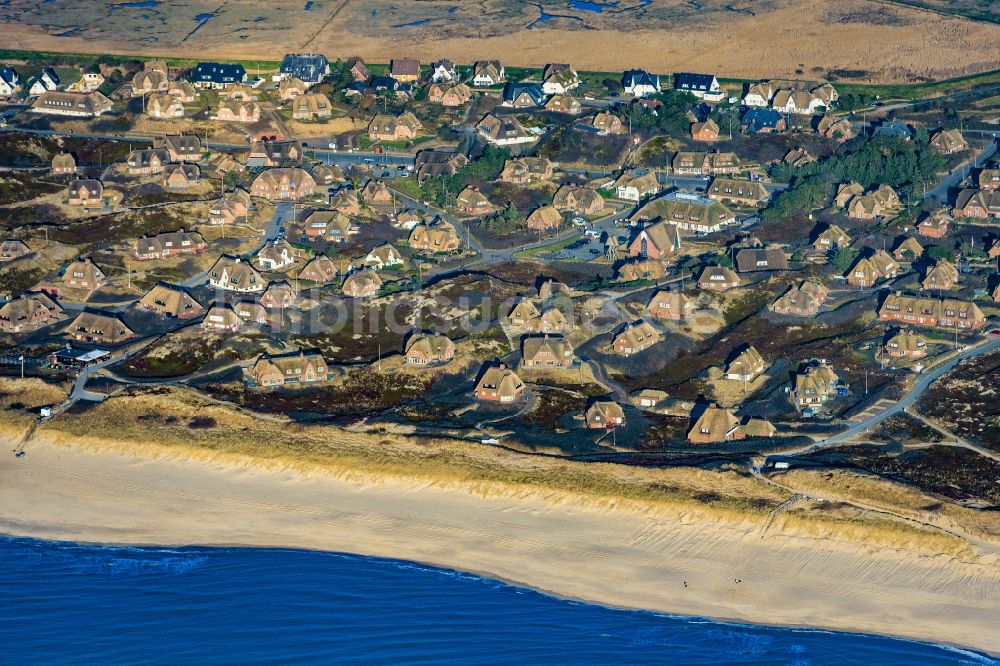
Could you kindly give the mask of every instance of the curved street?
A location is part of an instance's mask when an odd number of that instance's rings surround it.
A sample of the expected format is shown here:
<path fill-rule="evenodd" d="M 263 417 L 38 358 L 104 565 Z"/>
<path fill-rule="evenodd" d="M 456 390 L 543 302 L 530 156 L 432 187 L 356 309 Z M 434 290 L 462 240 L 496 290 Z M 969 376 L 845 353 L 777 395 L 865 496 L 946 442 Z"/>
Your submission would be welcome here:
<path fill-rule="evenodd" d="M 992 339 L 968 349 L 949 361 L 920 376 L 909 392 L 885 410 L 869 417 L 838 434 L 828 437 L 814 444 L 793 451 L 783 452 L 781 456 L 792 456 L 812 452 L 844 443 L 913 405 L 934 382 L 963 361 L 995 350 L 1000 349 L 1000 336 L 993 336 Z"/>

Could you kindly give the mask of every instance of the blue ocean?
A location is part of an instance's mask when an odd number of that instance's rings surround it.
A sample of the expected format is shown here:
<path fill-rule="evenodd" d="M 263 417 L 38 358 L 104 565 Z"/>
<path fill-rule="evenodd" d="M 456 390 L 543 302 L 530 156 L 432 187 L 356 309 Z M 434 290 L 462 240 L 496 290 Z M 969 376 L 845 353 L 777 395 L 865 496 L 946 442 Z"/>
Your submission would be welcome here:
<path fill-rule="evenodd" d="M 513 664 L 657 664 L 690 665 L 755 664 L 799 666 L 1000 664 L 995 660 L 971 652 L 880 637 L 720 623 L 701 619 L 613 609 L 563 600 L 480 577 L 398 561 L 308 551 L 228 548 L 113 548 L 0 537 L 0 610 L 0 663 L 5 664 Z"/>

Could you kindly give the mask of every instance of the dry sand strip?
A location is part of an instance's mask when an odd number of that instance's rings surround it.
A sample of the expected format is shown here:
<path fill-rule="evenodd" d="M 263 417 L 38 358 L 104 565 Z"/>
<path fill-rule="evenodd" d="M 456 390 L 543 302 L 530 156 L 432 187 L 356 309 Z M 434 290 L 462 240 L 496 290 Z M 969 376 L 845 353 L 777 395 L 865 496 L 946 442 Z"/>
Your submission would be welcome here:
<path fill-rule="evenodd" d="M 486 498 L 469 492 L 395 480 L 359 483 L 328 475 L 200 463 L 177 457 L 142 458 L 112 451 L 94 452 L 34 440 L 27 457 L 0 456 L 0 533 L 49 539 L 122 544 L 188 544 L 299 547 L 404 559 L 481 574 L 560 595 L 610 605 L 760 623 L 882 633 L 1000 653 L 1000 569 L 989 555 L 978 565 L 948 558 L 770 531 L 763 540 L 757 525 L 689 524 L 652 513 L 555 503 L 536 492 Z"/>

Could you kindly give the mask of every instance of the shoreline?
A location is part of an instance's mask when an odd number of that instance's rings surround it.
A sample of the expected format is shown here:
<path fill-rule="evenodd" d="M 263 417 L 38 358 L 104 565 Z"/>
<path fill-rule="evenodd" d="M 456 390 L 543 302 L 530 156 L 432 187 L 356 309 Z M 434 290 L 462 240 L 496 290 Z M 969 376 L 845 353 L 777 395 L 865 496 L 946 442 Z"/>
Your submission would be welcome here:
<path fill-rule="evenodd" d="M 612 497 L 603 502 L 582 502 L 545 488 L 513 487 L 505 494 L 475 486 L 361 473 L 354 475 L 233 458 L 199 459 L 195 451 L 174 447 L 138 446 L 124 442 L 57 442 L 43 431 L 30 441 L 26 458 L 0 457 L 0 532 L 15 536 L 99 545 L 253 547 L 316 550 L 410 561 L 474 574 L 558 597 L 606 606 L 729 622 L 883 635 L 1000 655 L 1000 638 L 993 629 L 1000 621 L 1000 572 L 992 555 L 981 556 L 975 561 L 844 540 L 833 534 L 812 534 L 777 521 L 765 538 L 753 521 L 713 521 L 681 508 L 676 513 L 659 506 L 642 507 Z"/>
<path fill-rule="evenodd" d="M 230 550 L 241 549 L 274 552 L 298 552 L 330 554 L 339 557 L 418 566 L 432 571 L 474 577 L 480 580 L 498 583 L 515 589 L 528 591 L 553 599 L 581 604 L 616 611 L 640 613 L 646 613 L 667 619 L 700 624 L 704 621 L 728 627 L 756 629 L 762 628 L 869 638 L 887 639 L 962 653 L 978 659 L 994 659 L 998 656 L 954 643 L 929 641 L 893 634 L 843 630 L 813 626 L 789 624 L 774 624 L 714 616 L 681 614 L 617 604 L 600 603 L 585 598 L 562 595 L 513 581 L 470 570 L 456 569 L 414 560 L 370 555 L 332 550 L 322 550 L 285 546 L 263 546 L 232 544 L 145 544 L 67 541 L 49 540 L 0 532 L 0 539 L 25 541 L 45 546 L 54 544 L 93 548 L 131 550 L 179 549 Z"/>

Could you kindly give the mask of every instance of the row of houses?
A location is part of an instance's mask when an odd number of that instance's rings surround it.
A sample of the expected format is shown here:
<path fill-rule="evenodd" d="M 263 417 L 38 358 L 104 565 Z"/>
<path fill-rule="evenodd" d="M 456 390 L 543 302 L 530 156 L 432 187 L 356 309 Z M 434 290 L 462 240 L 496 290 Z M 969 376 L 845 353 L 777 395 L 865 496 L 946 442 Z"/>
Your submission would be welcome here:
<path fill-rule="evenodd" d="M 29 80 L 24 86 L 30 97 L 36 97 L 46 92 L 58 90 L 61 83 L 58 74 L 50 67 L 45 67 L 39 75 Z M 21 77 L 13 67 L 3 65 L 0 69 L 0 98 L 14 95 L 22 90 Z"/>
<path fill-rule="evenodd" d="M 58 297 L 58 290 L 46 285 L 44 290 L 30 291 L 7 303 L 0 310 L 0 330 L 12 333 L 30 332 L 58 321 L 62 315 L 62 309 L 54 299 Z M 141 309 L 176 318 L 185 319 L 197 316 L 203 312 L 202 306 L 182 288 L 160 282 L 152 288 L 135 304 Z M 94 313 L 84 313 L 90 315 L 81 321 L 92 325 L 78 327 L 81 336 L 88 330 L 92 330 L 89 341 L 110 343 L 119 341 L 132 335 L 127 327 L 117 326 L 108 315 L 105 319 L 93 319 Z M 89 261 L 79 261 L 69 266 L 64 273 L 64 281 L 73 288 L 91 289 L 99 287 L 107 277 Z M 98 330 L 106 331 L 107 337 L 99 338 Z"/>
<path fill-rule="evenodd" d="M 569 326 L 564 314 L 558 309 L 554 307 L 544 308 L 531 299 L 521 298 L 512 308 L 506 316 L 506 322 L 511 328 L 529 333 L 549 334 L 556 333 L 569 333 Z"/>
<path fill-rule="evenodd" d="M 707 188 L 706 195 L 708 199 L 731 205 L 755 208 L 766 204 L 770 197 L 770 192 L 764 184 L 758 181 L 716 176 Z M 616 198 L 627 201 L 638 202 L 659 193 L 660 185 L 657 175 L 654 171 L 626 170 L 614 181 L 609 183 L 606 188 L 614 191 Z M 701 202 L 701 198 L 691 198 L 690 201 Z"/>
<path fill-rule="evenodd" d="M 894 292 L 886 297 L 879 309 L 879 318 L 884 321 L 943 329 L 968 331 L 982 328 L 985 324 L 985 315 L 975 302 L 953 299 L 906 295 L 900 292 Z"/>
<path fill-rule="evenodd" d="M 761 419 L 738 420 L 730 410 L 721 409 L 712 403 L 699 415 L 688 434 L 688 440 L 693 443 L 718 443 L 752 437 L 773 437 L 776 433 L 775 426 Z M 488 365 L 479 376 L 474 391 L 477 400 L 488 402 L 511 403 L 521 400 L 528 386 L 514 371 L 503 363 Z M 589 404 L 583 415 L 586 426 L 591 429 L 613 429 L 625 424 L 625 414 L 620 405 L 612 400 L 596 399 Z M 645 405 L 640 398 L 637 404 Z M 659 401 L 660 397 L 654 397 L 654 401 Z"/>
<path fill-rule="evenodd" d="M 766 420 L 753 418 L 741 421 L 731 410 L 722 408 L 713 403 L 706 407 L 687 434 L 688 442 L 699 444 L 720 443 L 741 440 L 751 437 L 772 437 L 776 434 L 776 430 L 772 424 Z"/>
<path fill-rule="evenodd" d="M 58 323 L 65 318 L 64 311 L 52 297 L 44 292 L 28 292 L 0 307 L 0 332 L 11 334 L 25 333 Z M 120 344 L 134 337 L 136 333 L 116 317 L 100 313 L 87 311 L 78 314 L 66 328 L 64 334 L 78 341 L 103 344 Z"/>
<path fill-rule="evenodd" d="M 519 401 L 525 393 L 527 385 L 516 373 L 503 362 L 488 365 L 479 375 L 473 392 L 476 399 L 485 402 L 510 403 Z M 586 428 L 608 430 L 623 426 L 625 422 L 625 415 L 620 405 L 613 401 L 600 399 L 590 402 L 583 415 Z"/>
<path fill-rule="evenodd" d="M 546 229 L 558 226 L 562 222 L 562 213 L 571 213 L 579 215 L 596 216 L 603 214 L 606 210 L 606 201 L 594 188 L 572 185 L 563 185 L 554 193 L 551 205 L 541 207 L 532 212 L 531 229 Z M 477 217 L 496 212 L 496 206 L 477 188 L 469 186 L 456 196 L 456 208 L 464 214 Z M 515 166 L 517 173 L 508 172 L 508 176 L 519 180 L 539 179 L 541 175 L 533 174 L 523 161 L 518 161 Z"/>
<path fill-rule="evenodd" d="M 44 67 L 38 75 L 29 79 L 23 86 L 20 74 L 12 67 L 3 65 L 0 69 L 0 97 L 6 97 L 22 92 L 26 92 L 29 98 L 36 98 L 49 93 L 64 92 L 59 90 L 62 83 L 56 71 L 51 67 Z M 87 71 L 82 72 L 79 80 L 65 87 L 65 92 L 71 93 L 88 94 L 96 91 L 104 84 L 106 80 L 102 72 Z"/>
<path fill-rule="evenodd" d="M 778 112 L 805 115 L 814 115 L 829 109 L 840 97 L 834 86 L 828 83 L 792 80 L 769 80 L 754 83 L 749 85 L 742 100 L 743 104 L 748 107 L 769 107 Z"/>
<path fill-rule="evenodd" d="M 164 186 L 169 189 L 186 189 L 198 182 L 201 174 L 199 166 L 188 161 L 172 162 L 169 151 L 164 148 L 150 148 L 146 149 L 133 150 L 129 155 L 126 162 L 128 174 L 134 176 L 162 175 L 162 181 Z"/>

